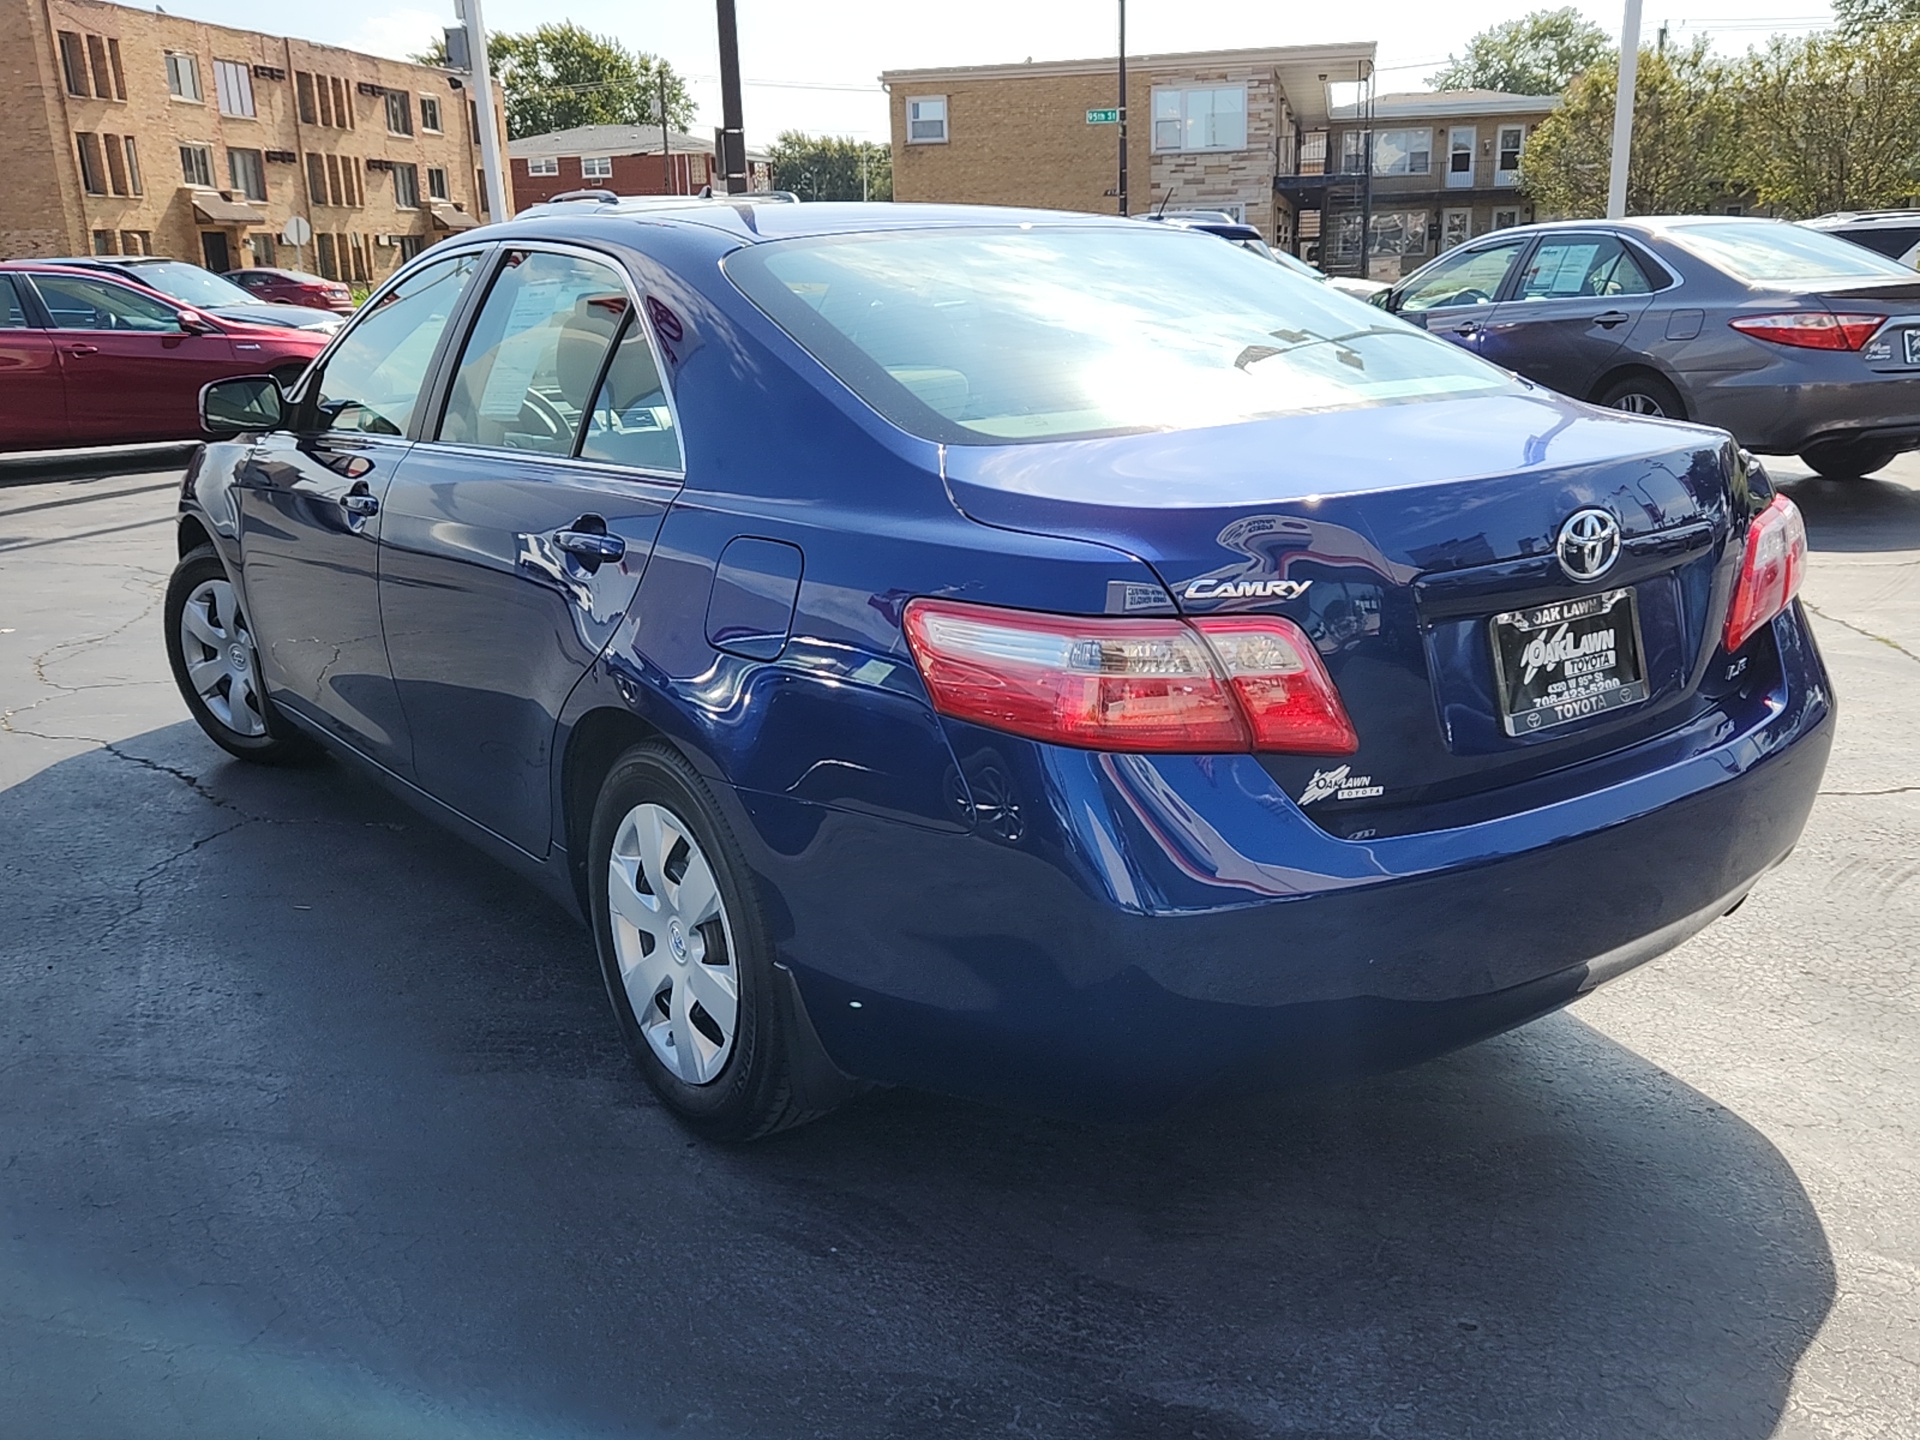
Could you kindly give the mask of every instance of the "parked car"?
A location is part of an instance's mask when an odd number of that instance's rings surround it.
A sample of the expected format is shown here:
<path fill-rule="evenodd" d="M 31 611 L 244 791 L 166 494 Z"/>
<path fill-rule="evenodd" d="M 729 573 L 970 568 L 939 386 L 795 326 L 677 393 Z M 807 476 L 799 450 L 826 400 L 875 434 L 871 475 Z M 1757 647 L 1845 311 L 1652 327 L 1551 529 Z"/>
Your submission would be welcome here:
<path fill-rule="evenodd" d="M 261 300 L 219 275 L 192 263 L 156 256 L 93 256 L 60 258 L 53 263 L 125 276 L 178 302 L 219 319 L 283 329 L 309 329 L 327 336 L 340 330 L 343 317 L 333 309 L 300 304 L 284 304 Z"/>
<path fill-rule="evenodd" d="M 1799 516 L 1721 431 L 1610 414 L 1552 395 L 1333 291 L 1208 237 L 1112 218 L 954 206 L 782 205 L 732 199 L 553 203 L 432 249 L 381 288 L 289 395 L 269 379 L 221 381 L 203 397 L 211 443 L 189 467 L 164 633 L 185 704 L 213 741 L 245 759 L 282 761 L 314 741 L 352 760 L 589 921 L 619 1028 L 664 1103 L 707 1133 L 745 1138 L 819 1114 L 870 1080 L 1050 1109 L 1143 1109 L 1212 1088 L 1399 1065 L 1534 1018 L 1670 947 L 1729 910 L 1795 842 L 1821 779 L 1832 730 L 1831 689 L 1795 595 L 1806 554 Z"/>
<path fill-rule="evenodd" d="M 1646 415 L 1693 420 L 1722 427 L 1755 453 L 1796 455 L 1825 477 L 1852 478 L 1869 474 L 1920 443 L 1920 275 L 1867 249 L 1787 222 L 1735 217 L 1680 217 L 1550 223 L 1502 230 L 1448 251 L 1396 285 L 1382 301 L 1387 309 L 1502 366 L 1567 395 Z"/>
<path fill-rule="evenodd" d="M 355 309 L 350 286 L 307 272 L 276 267 L 252 267 L 228 272 L 223 277 L 258 300 L 349 314 Z"/>
<path fill-rule="evenodd" d="M 1235 220 L 1224 212 L 1198 211 L 1181 211 L 1151 214 L 1140 218 L 1180 228 L 1197 230 L 1217 236 L 1307 277 L 1330 285 L 1334 289 L 1359 299 L 1368 299 L 1389 288 L 1385 283 L 1357 277 L 1333 276 L 1290 253 L 1270 247 L 1257 228 Z"/>
<path fill-rule="evenodd" d="M 199 434 L 198 399 L 202 387 L 218 378 L 266 372 L 292 383 L 328 338 L 309 330 L 274 329 L 219 320 L 122 277 L 48 263 L 0 261 L 0 451 L 196 438 Z"/>
<path fill-rule="evenodd" d="M 1834 235 L 1865 247 L 1910 269 L 1920 268 L 1920 210 L 1908 209 L 1866 212 L 1836 212 L 1800 222 L 1806 228 Z"/>

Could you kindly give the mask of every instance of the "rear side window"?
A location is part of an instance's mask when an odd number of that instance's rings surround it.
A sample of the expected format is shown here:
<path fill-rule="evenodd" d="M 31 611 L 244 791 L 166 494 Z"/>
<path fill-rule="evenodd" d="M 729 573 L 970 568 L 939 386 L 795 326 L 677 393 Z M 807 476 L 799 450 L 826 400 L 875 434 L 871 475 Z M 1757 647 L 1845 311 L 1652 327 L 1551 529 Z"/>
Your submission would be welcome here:
<path fill-rule="evenodd" d="M 17 329 L 28 328 L 28 323 L 12 277 L 0 274 L 0 329 Z"/>
<path fill-rule="evenodd" d="M 460 255 L 420 268 L 359 314 L 329 356 L 319 378 L 315 403 L 318 429 L 392 435 L 407 433 L 433 355 L 455 306 L 480 260 L 477 255 Z"/>
<path fill-rule="evenodd" d="M 679 473 L 683 466 L 673 415 L 650 341 L 638 316 L 629 317 L 587 420 L 580 450 L 581 457 L 635 467 Z"/>
<path fill-rule="evenodd" d="M 464 345 L 439 431 L 441 441 L 570 457 L 581 423 L 600 383 L 606 358 L 631 306 L 624 282 L 612 266 L 576 257 L 537 251 L 510 252 Z"/>
<path fill-rule="evenodd" d="M 176 332 L 180 329 L 177 309 L 167 303 L 111 282 L 83 277 L 37 273 L 33 282 L 51 316 L 54 329 Z"/>
<path fill-rule="evenodd" d="M 1648 294 L 1654 287 L 1621 242 L 1609 236 L 1573 236 L 1543 238 L 1531 257 L 1516 298 L 1520 300 L 1587 298 Z"/>

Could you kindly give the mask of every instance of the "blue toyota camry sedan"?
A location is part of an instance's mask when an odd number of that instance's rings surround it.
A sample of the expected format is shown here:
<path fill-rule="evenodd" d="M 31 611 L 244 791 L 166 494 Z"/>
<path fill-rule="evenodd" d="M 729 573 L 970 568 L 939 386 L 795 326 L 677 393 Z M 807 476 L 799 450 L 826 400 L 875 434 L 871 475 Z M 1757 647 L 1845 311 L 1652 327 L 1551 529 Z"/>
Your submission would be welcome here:
<path fill-rule="evenodd" d="M 1081 215 L 954 207 L 613 200 L 596 192 L 433 247 L 377 292 L 288 394 L 268 378 L 217 381 L 201 397 L 210 442 L 187 471 L 164 631 L 183 697 L 212 740 L 240 757 L 277 763 L 322 747 L 363 767 L 587 921 L 620 1029 L 664 1103 L 708 1135 L 749 1138 L 820 1114 L 869 1083 L 901 1083 L 1050 1111 L 1139 1112 L 1203 1092 L 1399 1066 L 1537 1017 L 1683 940 L 1735 906 L 1797 840 L 1827 762 L 1834 700 L 1796 596 L 1807 556 L 1800 516 L 1722 432 L 1567 401 L 1383 313 L 1202 234 Z"/>

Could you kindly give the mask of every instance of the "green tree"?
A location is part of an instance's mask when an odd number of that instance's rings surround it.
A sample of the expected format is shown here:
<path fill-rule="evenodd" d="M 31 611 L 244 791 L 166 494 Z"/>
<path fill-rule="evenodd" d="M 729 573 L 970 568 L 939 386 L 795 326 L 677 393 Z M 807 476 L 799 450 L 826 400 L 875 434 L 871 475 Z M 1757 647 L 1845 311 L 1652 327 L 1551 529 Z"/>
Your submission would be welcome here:
<path fill-rule="evenodd" d="M 501 32 L 488 36 L 489 60 L 504 94 L 508 133 L 510 139 L 597 124 L 659 124 L 662 83 L 665 79 L 667 118 L 674 130 L 689 131 L 695 123 L 696 108 L 684 83 L 663 58 L 630 50 L 615 37 L 594 34 L 570 22 L 549 22 L 528 33 Z M 446 65 L 444 41 L 411 58 L 420 64 Z"/>
<path fill-rule="evenodd" d="M 1736 187 L 1739 153 L 1753 124 L 1791 125 L 1790 111 L 1747 119 L 1733 67 L 1712 57 L 1705 36 L 1685 50 L 1643 50 L 1639 59 L 1626 205 L 1630 214 L 1704 213 Z M 1590 217 L 1604 214 L 1609 178 L 1611 137 L 1617 82 L 1617 63 L 1610 58 L 1587 69 L 1567 86 L 1563 105 L 1536 128 L 1523 154 L 1521 183 L 1543 216 Z"/>
<path fill-rule="evenodd" d="M 1613 59 L 1615 47 L 1604 32 L 1571 6 L 1552 10 L 1539 10 L 1481 32 L 1470 39 L 1462 56 L 1450 56 L 1448 64 L 1426 81 L 1432 89 L 1461 89 L 1480 88 L 1529 95 L 1558 94 L 1575 78 L 1595 65 Z"/>
<path fill-rule="evenodd" d="M 781 133 L 770 150 L 773 188 L 791 191 L 805 200 L 859 200 L 865 198 L 874 200 L 892 200 L 891 151 L 887 145 L 860 141 L 845 137 L 811 136 L 795 130 Z"/>
<path fill-rule="evenodd" d="M 1833 0 L 1833 9 L 1836 25 L 1842 33 L 1855 38 L 1864 38 L 1882 25 L 1920 23 L 1920 0 Z"/>
<path fill-rule="evenodd" d="M 1887 24 L 1860 32 L 1830 31 L 1792 40 L 1776 38 L 1767 49 L 1749 54 L 1737 69 L 1746 112 L 1754 117 L 1734 159 L 1734 178 L 1772 212 L 1798 219 L 1835 210 L 1878 208 L 1912 203 L 1920 182 L 1920 24 Z"/>

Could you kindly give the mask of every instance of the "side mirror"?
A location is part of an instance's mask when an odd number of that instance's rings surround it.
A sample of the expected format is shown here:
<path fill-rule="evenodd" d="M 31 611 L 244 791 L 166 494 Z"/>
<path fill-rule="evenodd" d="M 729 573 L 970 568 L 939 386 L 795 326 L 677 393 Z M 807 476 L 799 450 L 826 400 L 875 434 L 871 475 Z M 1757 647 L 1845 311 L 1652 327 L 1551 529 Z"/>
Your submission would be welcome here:
<path fill-rule="evenodd" d="M 194 310 L 180 310 L 177 315 L 177 323 L 182 331 L 189 334 L 208 334 L 217 332 L 217 327 L 205 316 Z"/>
<path fill-rule="evenodd" d="M 286 418 L 285 401 L 277 381 L 267 376 L 247 376 L 214 381 L 201 388 L 199 407 L 202 431 L 216 438 L 231 438 L 240 434 L 269 431 L 279 428 Z"/>
<path fill-rule="evenodd" d="M 1368 298 L 1369 303 L 1390 313 L 1397 313 L 1399 306 L 1398 293 L 1397 289 L 1391 288 L 1372 293 Z"/>

